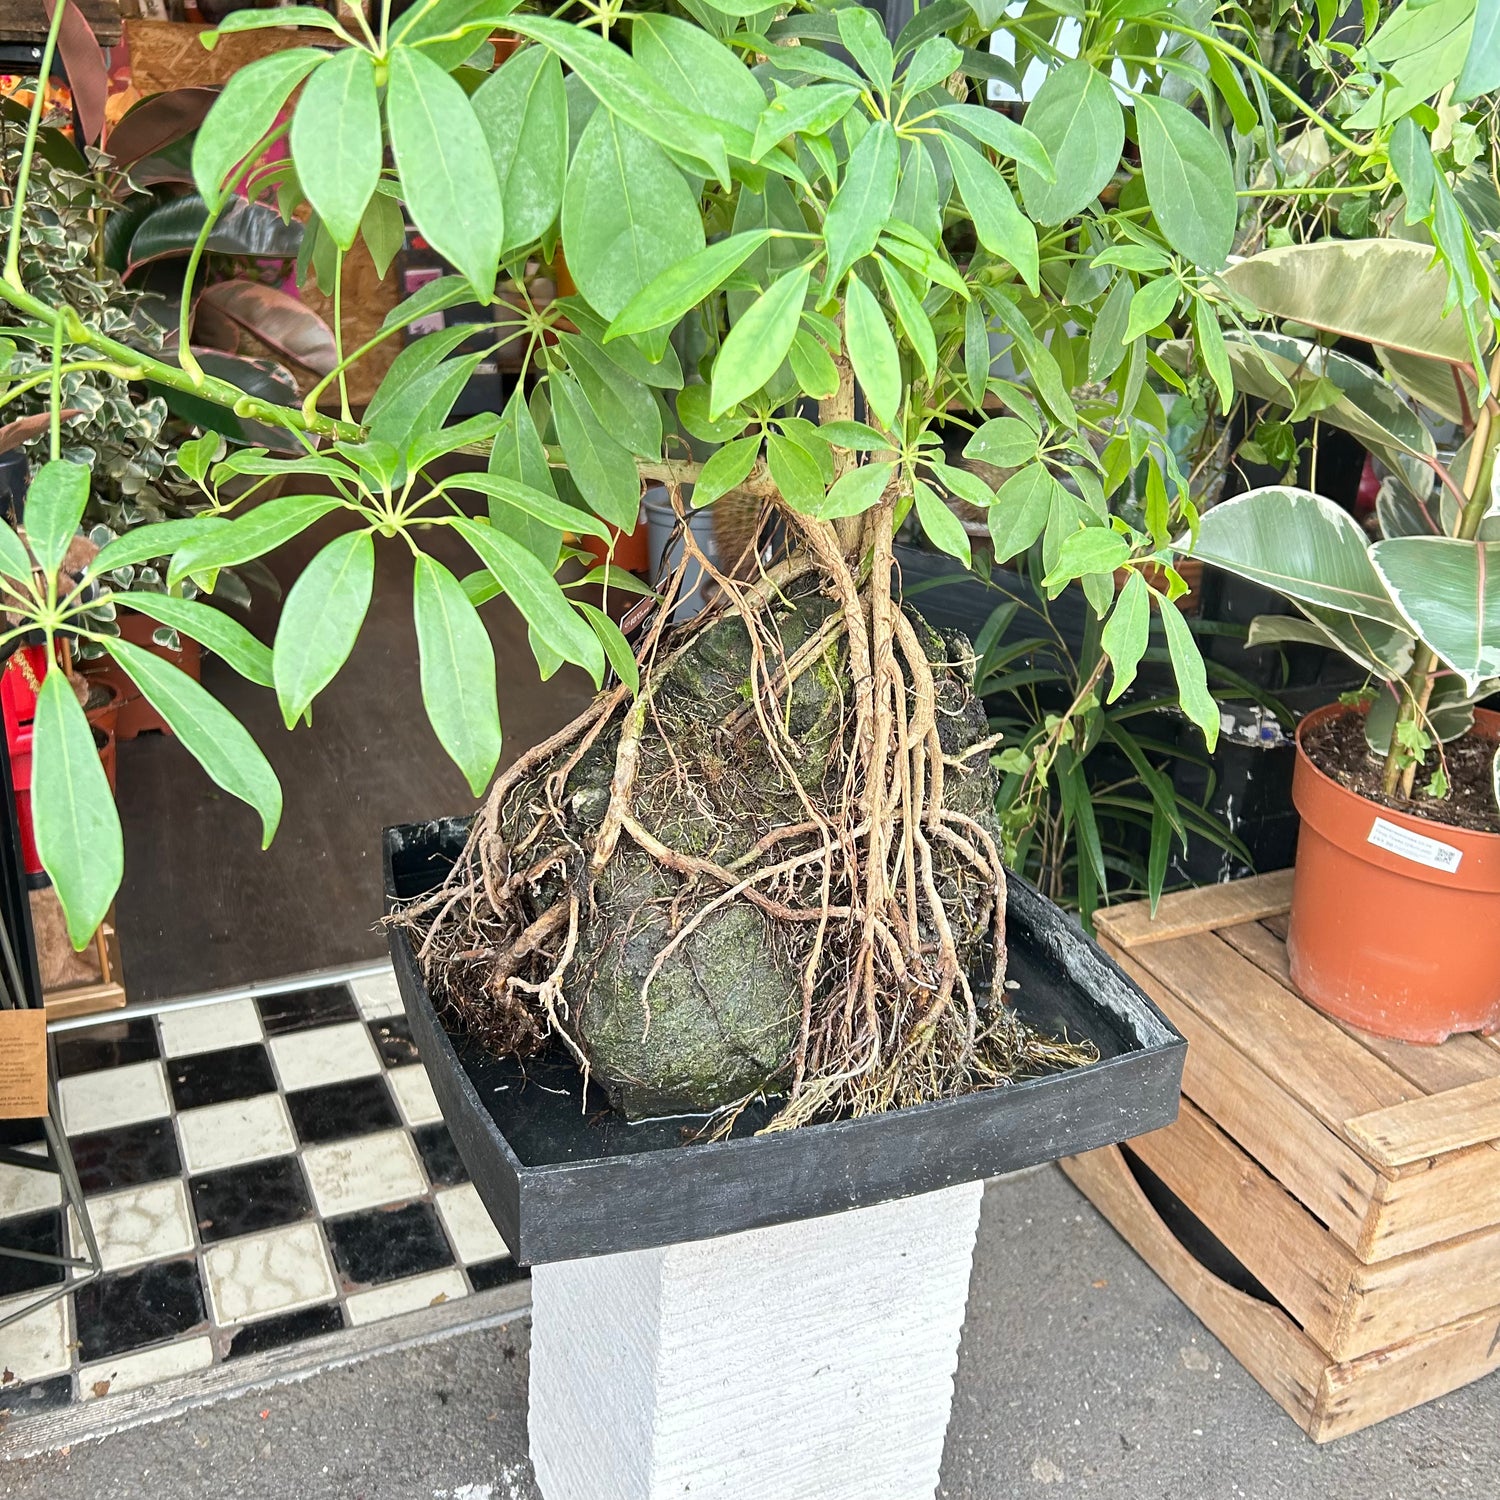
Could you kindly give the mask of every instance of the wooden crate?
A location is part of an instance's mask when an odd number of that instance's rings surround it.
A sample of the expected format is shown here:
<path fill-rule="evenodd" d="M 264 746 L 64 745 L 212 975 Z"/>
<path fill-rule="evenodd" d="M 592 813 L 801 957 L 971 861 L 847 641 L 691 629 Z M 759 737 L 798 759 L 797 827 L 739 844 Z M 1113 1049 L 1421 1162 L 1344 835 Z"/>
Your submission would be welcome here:
<path fill-rule="evenodd" d="M 1458 1036 L 1439 1047 L 1418 1047 L 1368 1036 L 1318 1014 L 1290 989 L 1284 940 L 1292 877 L 1288 872 L 1166 898 L 1153 921 L 1144 902 L 1099 914 L 1102 946 L 1138 981 L 1189 1040 L 1180 1121 L 1127 1148 L 1231 1254 L 1266 1294 L 1255 1297 L 1220 1280 L 1183 1247 L 1153 1207 L 1125 1155 L 1116 1147 L 1066 1162 L 1064 1169 L 1139 1252 L 1284 1407 L 1319 1441 L 1358 1429 L 1460 1386 L 1500 1366 L 1500 1040 Z"/>

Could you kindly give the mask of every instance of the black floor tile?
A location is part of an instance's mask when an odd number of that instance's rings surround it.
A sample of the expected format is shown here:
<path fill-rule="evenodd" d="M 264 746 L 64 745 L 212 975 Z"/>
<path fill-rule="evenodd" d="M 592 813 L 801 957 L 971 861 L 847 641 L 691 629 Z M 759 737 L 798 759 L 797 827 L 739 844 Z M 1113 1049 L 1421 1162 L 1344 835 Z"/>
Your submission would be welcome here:
<path fill-rule="evenodd" d="M 233 1336 L 225 1358 L 231 1359 L 268 1350 L 341 1329 L 343 1321 L 337 1304 L 325 1304 L 296 1312 L 267 1318 L 243 1327 Z"/>
<path fill-rule="evenodd" d="M 263 997 L 256 1000 L 267 1036 L 359 1019 L 359 1013 L 350 990 L 344 985 L 330 985 Z"/>
<path fill-rule="evenodd" d="M 204 1299 L 196 1261 L 189 1259 L 155 1263 L 131 1272 L 107 1275 L 82 1287 L 74 1295 L 76 1335 L 79 1341 L 79 1359 L 85 1363 L 117 1355 L 185 1334 L 206 1322 Z"/>
<path fill-rule="evenodd" d="M 466 1268 L 473 1290 L 479 1292 L 527 1279 L 530 1273 L 528 1268 L 520 1266 L 509 1255 L 498 1259 L 480 1263 Z"/>
<path fill-rule="evenodd" d="M 72 1150 L 84 1193 L 92 1194 L 180 1176 L 181 1164 L 175 1131 L 170 1117 L 115 1128 L 71 1139 Z"/>
<path fill-rule="evenodd" d="M 336 1084 L 288 1093 L 286 1100 L 299 1141 L 305 1145 L 330 1141 L 399 1126 L 401 1122 L 385 1080 L 379 1076 L 351 1080 Z"/>
<path fill-rule="evenodd" d="M 72 1376 L 63 1374 L 43 1380 L 13 1385 L 0 1386 L 0 1413 L 8 1412 L 11 1419 L 18 1419 L 67 1406 L 72 1401 Z"/>
<path fill-rule="evenodd" d="M 199 1236 L 206 1244 L 299 1221 L 311 1216 L 312 1208 L 300 1166 L 295 1156 L 284 1156 L 232 1167 L 193 1178 L 189 1183 Z"/>
<path fill-rule="evenodd" d="M 418 1127 L 412 1131 L 414 1141 L 420 1154 L 430 1182 L 435 1186 L 456 1186 L 468 1181 L 468 1176 L 446 1125 L 439 1122 Z"/>
<path fill-rule="evenodd" d="M 0 1219 L 0 1298 L 58 1284 L 65 1279 L 64 1267 L 3 1254 L 6 1249 L 15 1249 L 40 1254 L 60 1255 L 64 1253 L 61 1209 L 51 1209 L 36 1213 Z"/>
<path fill-rule="evenodd" d="M 453 1255 L 439 1225 L 435 1209 L 428 1203 L 416 1202 L 397 1209 L 362 1212 L 325 1222 L 336 1267 L 348 1284 L 361 1285 L 390 1281 L 453 1264 Z"/>
<path fill-rule="evenodd" d="M 42 1118 L 29 1119 L 0 1120 L 0 1146 L 17 1147 L 44 1140 L 44 1127 Z"/>
<path fill-rule="evenodd" d="M 54 1037 L 56 1065 L 59 1078 L 153 1059 L 160 1055 L 154 1018 L 146 1017 L 127 1020 L 114 1020 Z"/>
<path fill-rule="evenodd" d="M 375 1020 L 368 1023 L 372 1037 L 385 1065 L 390 1067 L 419 1062 L 418 1049 L 411 1035 L 408 1021 L 403 1017 L 392 1017 Z"/>
<path fill-rule="evenodd" d="M 175 1059 L 168 1064 L 168 1074 L 176 1107 L 181 1110 L 246 1098 L 276 1090 L 277 1086 L 268 1052 L 262 1043 L 244 1045 Z"/>

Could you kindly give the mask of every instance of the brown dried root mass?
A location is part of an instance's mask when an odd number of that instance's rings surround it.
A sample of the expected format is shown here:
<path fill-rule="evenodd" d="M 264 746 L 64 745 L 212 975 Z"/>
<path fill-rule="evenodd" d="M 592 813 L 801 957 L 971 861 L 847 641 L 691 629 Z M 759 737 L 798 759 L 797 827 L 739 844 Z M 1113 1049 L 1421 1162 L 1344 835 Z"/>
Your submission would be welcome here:
<path fill-rule="evenodd" d="M 718 600 L 691 625 L 675 628 L 659 613 L 640 644 L 641 694 L 617 688 L 498 778 L 444 887 L 405 909 L 429 988 L 489 1050 L 526 1056 L 559 1039 L 629 1115 L 724 1109 L 723 1129 L 751 1098 L 785 1096 L 771 1129 L 945 1098 L 1095 1059 L 1093 1047 L 1038 1035 L 1003 1004 L 1004 888 L 984 714 L 969 687 L 966 641 L 944 641 L 891 599 L 890 503 L 864 528 L 864 579 L 832 525 L 794 517 L 805 547 L 746 584 L 719 574 L 687 539 L 688 557 L 710 571 Z"/>

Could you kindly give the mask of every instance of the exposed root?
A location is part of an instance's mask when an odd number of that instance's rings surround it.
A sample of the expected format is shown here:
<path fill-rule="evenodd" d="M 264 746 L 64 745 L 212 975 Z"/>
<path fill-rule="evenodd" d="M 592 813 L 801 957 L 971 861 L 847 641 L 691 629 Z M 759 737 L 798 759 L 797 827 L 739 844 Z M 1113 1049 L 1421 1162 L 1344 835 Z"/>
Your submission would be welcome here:
<path fill-rule="evenodd" d="M 527 1055 L 557 1037 L 587 1070 L 589 1053 L 569 1008 L 569 987 L 604 877 L 626 857 L 662 872 L 669 895 L 645 902 L 638 923 L 666 933 L 640 993 L 642 1037 L 654 1026 L 649 993 L 668 961 L 680 960 L 708 923 L 738 904 L 763 914 L 801 1005 L 789 1053 L 760 1090 L 786 1096 L 769 1130 L 944 1098 L 1093 1059 L 1091 1046 L 1038 1035 L 1005 1006 L 1005 876 L 995 838 L 979 819 L 952 803 L 946 789 L 967 781 L 993 742 L 943 748 L 959 677 L 942 670 L 942 691 L 920 631 L 893 600 L 892 493 L 867 518 L 862 534 L 781 511 L 804 547 L 747 581 L 715 567 L 683 527 L 685 555 L 713 579 L 714 604 L 687 627 L 673 627 L 660 609 L 637 647 L 643 686 L 634 701 L 622 686 L 602 694 L 576 722 L 524 756 L 495 782 L 444 887 L 410 905 L 395 919 L 411 925 L 431 992 L 454 1005 L 477 1040 L 495 1051 Z M 685 706 L 675 675 L 701 631 L 738 619 L 749 642 L 744 691 L 711 723 Z M 812 670 L 837 683 L 834 715 L 811 736 L 792 730 L 799 681 Z M 821 612 L 793 650 L 782 637 L 790 599 L 816 600 L 811 573 L 822 591 Z M 720 1116 L 719 1132 L 732 1129 L 743 1098 Z M 586 807 L 589 785 L 608 789 L 602 806 Z"/>

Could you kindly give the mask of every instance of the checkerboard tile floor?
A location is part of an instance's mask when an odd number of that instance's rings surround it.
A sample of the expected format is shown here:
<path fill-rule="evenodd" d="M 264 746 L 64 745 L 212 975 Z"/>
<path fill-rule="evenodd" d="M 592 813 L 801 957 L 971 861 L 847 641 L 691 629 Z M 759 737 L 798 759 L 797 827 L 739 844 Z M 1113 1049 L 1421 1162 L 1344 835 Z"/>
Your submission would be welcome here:
<path fill-rule="evenodd" d="M 95 1025 L 60 1034 L 55 1041 L 61 1106 L 104 1264 L 103 1277 L 0 1332 L 0 1408 L 18 1417 L 131 1389 L 308 1338 L 482 1291 L 522 1277 L 463 1170 L 402 1015 L 393 975 Z M 0 1164 L 0 1246 L 56 1252 L 82 1244 L 75 1221 L 64 1222 L 56 1177 Z M 64 1275 L 58 1267 L 0 1256 L 0 1315 Z M 0 1142 L 25 1149 L 41 1135 L 33 1122 L 0 1122 Z"/>

